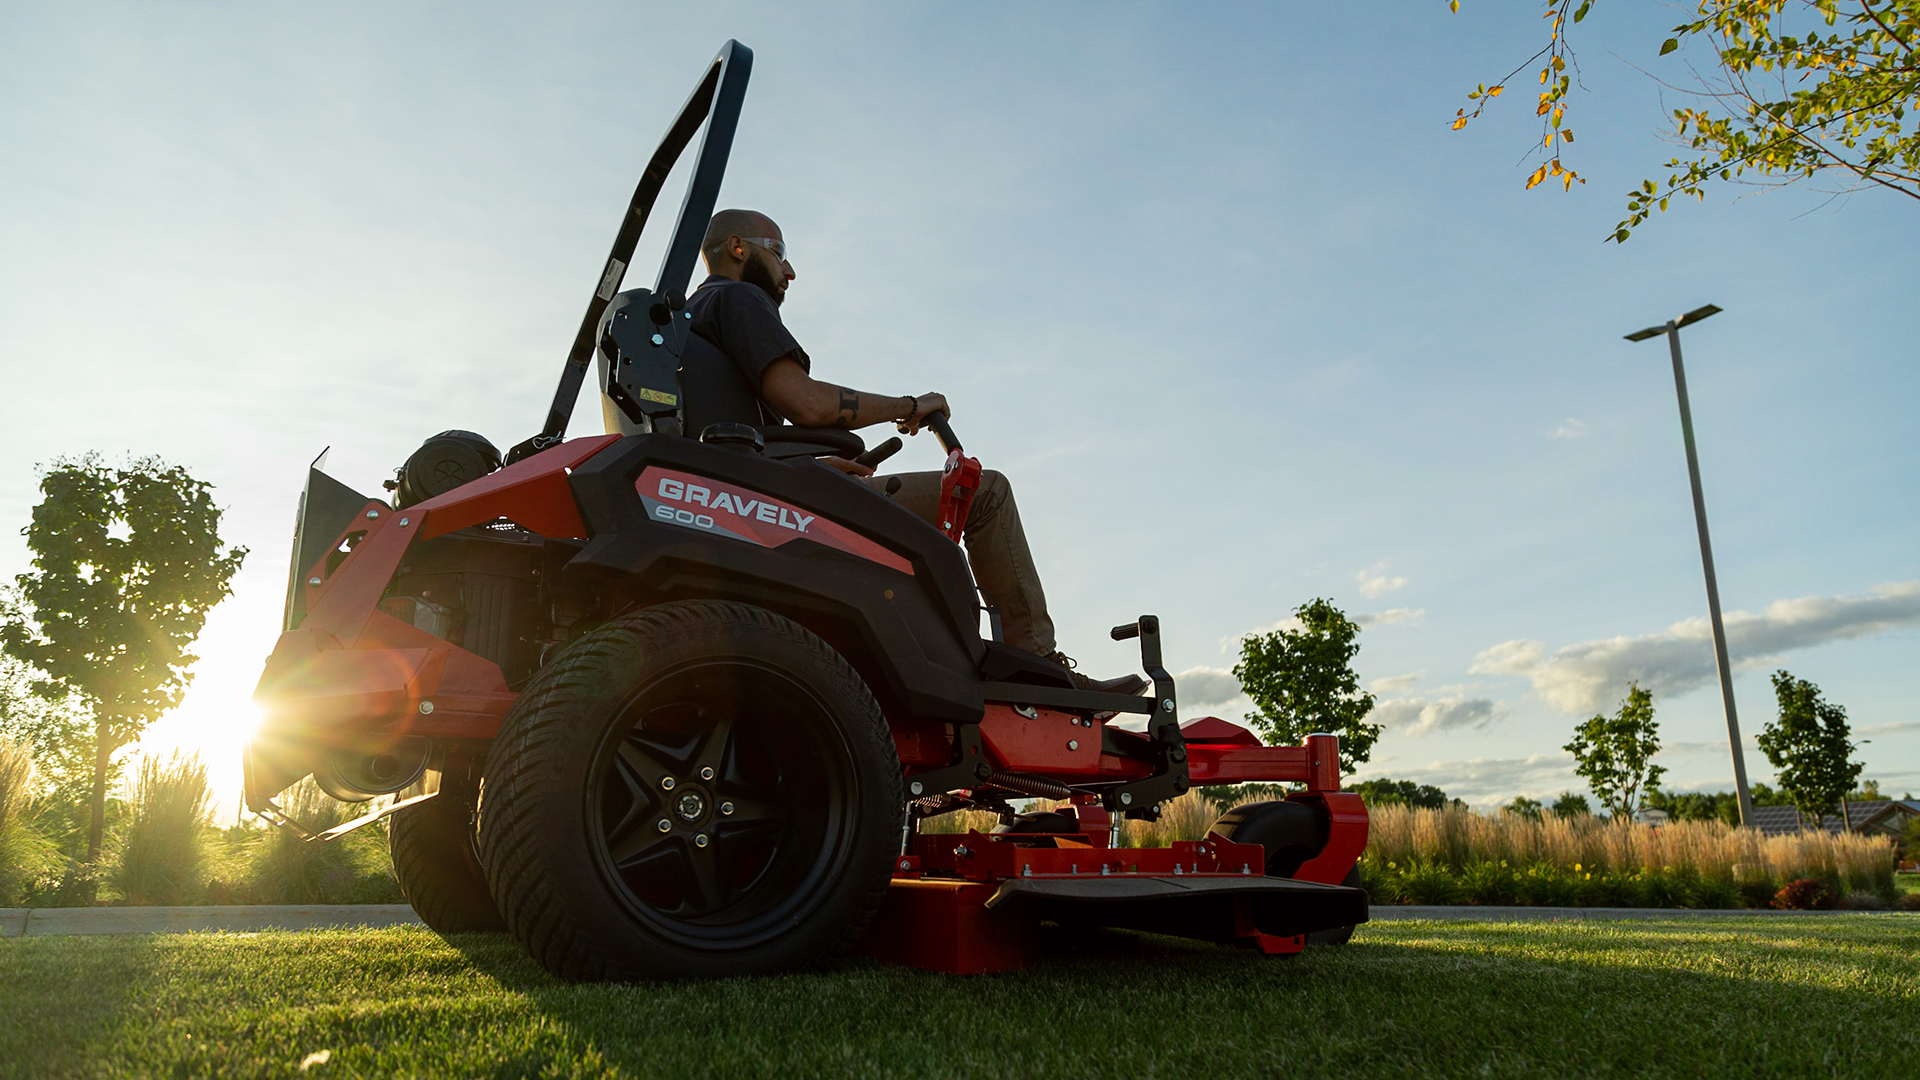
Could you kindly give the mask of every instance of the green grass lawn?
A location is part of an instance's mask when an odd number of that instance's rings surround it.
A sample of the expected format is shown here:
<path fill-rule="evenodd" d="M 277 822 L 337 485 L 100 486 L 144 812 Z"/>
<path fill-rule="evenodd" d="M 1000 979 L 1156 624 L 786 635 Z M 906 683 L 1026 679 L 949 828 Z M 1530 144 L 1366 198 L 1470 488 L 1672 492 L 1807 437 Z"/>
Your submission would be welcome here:
<path fill-rule="evenodd" d="M 506 937 L 470 937 L 450 944 L 422 930 L 14 939 L 0 943 L 0 1076 L 227 1076 L 696 1077 L 923 1076 L 1040 1078 L 1222 1076 L 1863 1076 L 1909 1076 L 1920 1039 L 1920 915 L 1858 916 L 1548 924 L 1381 923 L 1363 927 L 1349 946 L 1282 960 L 1169 939 L 1114 938 L 1088 950 L 1052 952 L 1041 965 L 1017 975 L 958 978 L 860 962 L 819 974 L 697 984 L 572 986 L 549 979 Z M 331 1059 L 301 1074 L 299 1062 L 323 1049 Z"/>

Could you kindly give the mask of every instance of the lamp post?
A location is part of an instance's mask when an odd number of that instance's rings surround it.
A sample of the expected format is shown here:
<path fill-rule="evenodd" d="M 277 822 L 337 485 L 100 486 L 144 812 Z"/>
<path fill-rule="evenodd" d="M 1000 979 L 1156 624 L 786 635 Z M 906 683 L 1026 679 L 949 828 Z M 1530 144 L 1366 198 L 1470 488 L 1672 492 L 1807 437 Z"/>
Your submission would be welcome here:
<path fill-rule="evenodd" d="M 1745 767 L 1730 666 L 1708 528 L 1679 337 L 1679 329 L 1718 313 L 1721 309 L 1710 303 L 1658 326 L 1649 327 L 1624 336 L 1636 343 L 1665 333 L 1669 342 L 1706 587 L 1714 646 L 1730 741 L 1741 825 L 1752 825 L 1753 809 Z"/>

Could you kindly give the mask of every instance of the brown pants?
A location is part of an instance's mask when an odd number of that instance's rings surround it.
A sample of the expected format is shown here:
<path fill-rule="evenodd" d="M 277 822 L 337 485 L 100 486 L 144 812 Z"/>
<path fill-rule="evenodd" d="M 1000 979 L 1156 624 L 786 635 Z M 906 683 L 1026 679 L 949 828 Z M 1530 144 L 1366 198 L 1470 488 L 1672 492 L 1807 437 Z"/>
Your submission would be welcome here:
<path fill-rule="evenodd" d="M 983 470 L 962 535 L 976 582 L 1000 615 L 1006 643 L 1046 657 L 1057 649 L 1054 629 L 1047 611 L 1043 588 L 1021 524 L 1010 482 L 999 471 Z M 893 500 L 937 527 L 941 484 L 940 472 L 894 473 L 902 482 Z M 869 486 L 884 494 L 889 475 L 863 479 Z"/>

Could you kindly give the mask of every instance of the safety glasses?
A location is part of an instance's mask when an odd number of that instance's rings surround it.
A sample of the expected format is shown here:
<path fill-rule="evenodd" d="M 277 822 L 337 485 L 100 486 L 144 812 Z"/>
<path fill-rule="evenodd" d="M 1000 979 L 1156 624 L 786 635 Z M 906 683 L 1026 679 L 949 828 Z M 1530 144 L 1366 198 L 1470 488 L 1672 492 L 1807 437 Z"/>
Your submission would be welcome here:
<path fill-rule="evenodd" d="M 777 259 L 787 262 L 787 248 L 783 240 L 775 238 L 761 238 L 743 237 L 742 240 L 765 249 L 774 254 Z"/>

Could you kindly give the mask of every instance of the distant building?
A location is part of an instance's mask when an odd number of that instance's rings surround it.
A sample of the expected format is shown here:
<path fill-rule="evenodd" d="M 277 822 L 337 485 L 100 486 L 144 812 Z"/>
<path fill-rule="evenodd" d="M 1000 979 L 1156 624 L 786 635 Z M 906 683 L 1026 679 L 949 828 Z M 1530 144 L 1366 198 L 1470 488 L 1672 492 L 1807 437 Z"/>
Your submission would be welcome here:
<path fill-rule="evenodd" d="M 1795 806 L 1759 806 L 1754 808 L 1752 824 L 1765 835 L 1786 835 L 1815 827 L 1830 833 L 1861 832 L 1900 836 L 1908 820 L 1920 816 L 1920 800 L 1874 800 L 1843 803 L 1846 820 L 1837 815 L 1825 815 L 1816 827 L 1809 818 L 1805 821 Z"/>

